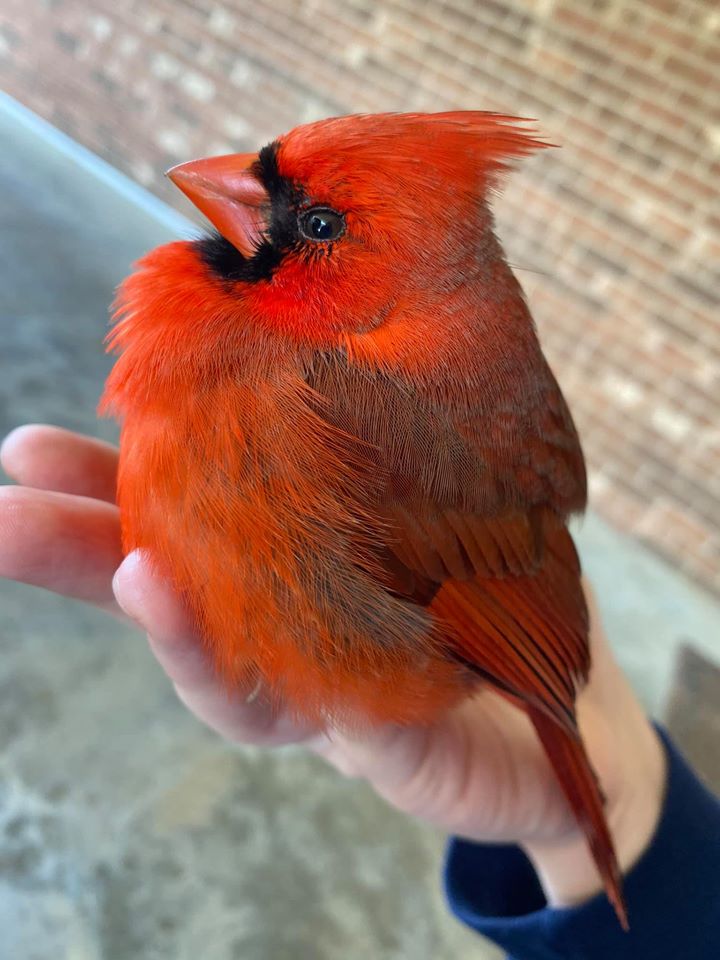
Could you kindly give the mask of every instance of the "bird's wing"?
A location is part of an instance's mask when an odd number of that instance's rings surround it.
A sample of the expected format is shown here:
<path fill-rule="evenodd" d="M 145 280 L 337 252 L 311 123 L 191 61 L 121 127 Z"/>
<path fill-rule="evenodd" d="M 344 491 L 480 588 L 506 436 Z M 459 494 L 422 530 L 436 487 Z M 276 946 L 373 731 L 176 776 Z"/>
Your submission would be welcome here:
<path fill-rule="evenodd" d="M 410 387 L 386 373 L 352 366 L 339 354 L 316 355 L 307 376 L 323 416 L 344 433 L 359 440 L 374 476 L 376 506 L 383 516 L 387 533 L 381 556 L 396 592 L 426 605 L 448 628 L 448 641 L 456 657 L 512 696 L 574 728 L 573 708 L 576 685 L 588 675 L 587 614 L 580 584 L 580 565 L 564 520 L 568 513 L 584 508 L 585 472 L 578 440 L 559 388 L 546 366 L 536 396 L 521 409 L 454 411 L 433 408 Z"/>
<path fill-rule="evenodd" d="M 503 409 L 497 401 L 477 410 L 455 404 L 435 401 L 380 371 L 355 369 L 339 356 L 317 358 L 308 379 L 331 422 L 348 436 L 357 438 L 374 474 L 375 505 L 386 521 L 387 536 L 380 552 L 391 588 L 427 606 L 439 625 L 451 656 L 526 709 L 591 850 L 622 925 L 628 927 L 619 870 L 604 814 L 602 795 L 580 737 L 575 714 L 575 695 L 589 671 L 588 622 L 577 554 L 565 522 L 568 514 L 585 506 L 585 468 L 573 423 L 555 380 L 540 357 L 533 394 L 511 398 L 511 405 Z"/>

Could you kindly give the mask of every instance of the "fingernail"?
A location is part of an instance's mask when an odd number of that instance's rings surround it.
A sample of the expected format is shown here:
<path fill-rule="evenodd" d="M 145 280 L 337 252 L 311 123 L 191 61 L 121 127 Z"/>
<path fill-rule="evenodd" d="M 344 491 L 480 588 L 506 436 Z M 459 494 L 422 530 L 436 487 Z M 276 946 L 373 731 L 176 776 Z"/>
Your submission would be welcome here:
<path fill-rule="evenodd" d="M 143 563 L 143 558 L 140 550 L 134 550 L 125 557 L 113 576 L 112 587 L 116 601 L 125 614 L 133 620 L 138 621 L 139 617 L 136 609 L 137 597 L 133 595 L 133 589 L 128 590 L 128 586 L 138 574 Z"/>
<path fill-rule="evenodd" d="M 0 443 L 0 462 L 10 477 L 14 478 L 12 468 L 12 459 L 17 444 L 22 441 L 27 432 L 33 428 L 29 425 L 23 425 L 13 429 L 10 433 L 5 436 Z"/>

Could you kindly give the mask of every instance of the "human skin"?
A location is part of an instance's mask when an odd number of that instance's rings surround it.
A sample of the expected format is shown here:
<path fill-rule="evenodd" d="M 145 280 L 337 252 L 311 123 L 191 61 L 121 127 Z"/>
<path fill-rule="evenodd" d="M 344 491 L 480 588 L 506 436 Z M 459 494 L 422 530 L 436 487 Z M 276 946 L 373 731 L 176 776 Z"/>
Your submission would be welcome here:
<path fill-rule="evenodd" d="M 271 747 L 300 742 L 348 776 L 365 778 L 379 795 L 402 812 L 431 823 L 445 831 L 483 842 L 519 843 L 534 863 L 549 902 L 557 906 L 577 904 L 603 889 L 582 836 L 526 715 L 489 689 L 484 689 L 430 727 L 383 727 L 365 731 L 340 731 L 304 724 L 268 698 L 263 690 L 239 689 L 231 694 L 216 678 L 181 601 L 140 552 L 122 558 L 118 510 L 114 504 L 117 451 L 108 444 L 49 426 L 23 426 L 12 432 L 1 446 L 0 463 L 19 486 L 0 486 L 0 576 L 31 584 L 92 604 L 145 630 L 151 649 L 184 705 L 203 723 L 232 742 Z M 585 583 L 591 618 L 592 669 L 589 682 L 577 699 L 580 728 L 606 798 L 606 811 L 622 871 L 627 871 L 649 845 L 661 812 L 665 778 L 665 757 L 658 738 L 612 654 L 601 625 L 594 596 Z"/>

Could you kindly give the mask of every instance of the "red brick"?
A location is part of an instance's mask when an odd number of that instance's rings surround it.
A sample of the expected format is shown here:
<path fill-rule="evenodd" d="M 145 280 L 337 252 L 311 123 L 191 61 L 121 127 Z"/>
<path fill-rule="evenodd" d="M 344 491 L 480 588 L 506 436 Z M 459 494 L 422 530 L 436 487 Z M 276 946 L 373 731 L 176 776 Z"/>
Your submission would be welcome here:
<path fill-rule="evenodd" d="M 717 80 L 717 74 L 710 69 L 689 58 L 676 54 L 667 58 L 665 65 L 674 75 L 703 89 L 712 89 Z"/>

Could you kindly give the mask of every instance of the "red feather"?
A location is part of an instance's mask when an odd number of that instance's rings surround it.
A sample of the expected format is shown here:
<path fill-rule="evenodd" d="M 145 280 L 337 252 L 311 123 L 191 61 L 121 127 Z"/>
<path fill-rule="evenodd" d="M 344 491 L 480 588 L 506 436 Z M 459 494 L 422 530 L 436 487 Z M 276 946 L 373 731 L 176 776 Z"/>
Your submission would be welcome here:
<path fill-rule="evenodd" d="M 485 681 L 527 710 L 587 839 L 619 917 L 626 923 L 617 865 L 598 787 L 583 748 L 575 718 L 575 695 L 589 674 L 588 629 L 579 565 L 565 520 L 585 505 L 585 467 L 571 417 L 542 353 L 524 299 L 495 237 L 486 198 L 508 161 L 543 145 L 515 121 L 487 113 L 346 117 L 298 128 L 258 156 L 197 161 L 172 172 L 175 179 L 224 230 L 226 241 L 172 244 L 148 255 L 121 288 L 111 345 L 122 352 L 108 381 L 104 404 L 123 418 L 119 497 L 125 549 L 144 547 L 184 593 L 222 676 L 231 684 L 257 676 L 302 714 L 344 721 L 428 723 Z M 329 208 L 344 230 L 335 240 L 317 245 L 300 233 L 304 210 Z"/>

